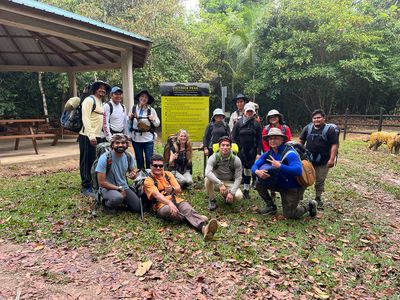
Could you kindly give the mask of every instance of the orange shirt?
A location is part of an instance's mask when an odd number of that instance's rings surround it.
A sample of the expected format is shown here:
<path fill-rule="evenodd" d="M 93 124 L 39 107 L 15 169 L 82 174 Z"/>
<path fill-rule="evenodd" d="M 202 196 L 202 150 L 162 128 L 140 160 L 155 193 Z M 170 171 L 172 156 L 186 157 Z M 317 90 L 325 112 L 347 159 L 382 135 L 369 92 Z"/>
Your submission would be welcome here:
<path fill-rule="evenodd" d="M 169 177 L 169 178 L 171 185 L 174 189 L 176 189 L 180 188 L 180 186 L 171 172 L 167 171 L 163 171 L 163 176 L 159 178 L 155 177 L 153 178 L 155 179 L 157 183 L 157 188 L 154 183 L 153 179 L 149 177 L 146 178 L 144 182 L 144 191 L 146 195 L 149 200 L 153 200 L 154 196 L 153 197 L 154 192 L 160 191 L 162 193 L 169 184 L 166 178 L 165 177 L 165 172 Z M 164 204 L 158 201 L 154 204 L 153 209 L 156 211 L 161 208 Z M 185 200 L 184 199 L 176 197 L 175 198 L 177 203 L 183 202 Z M 167 194 L 166 198 L 167 200 L 172 201 L 172 196 Z"/>

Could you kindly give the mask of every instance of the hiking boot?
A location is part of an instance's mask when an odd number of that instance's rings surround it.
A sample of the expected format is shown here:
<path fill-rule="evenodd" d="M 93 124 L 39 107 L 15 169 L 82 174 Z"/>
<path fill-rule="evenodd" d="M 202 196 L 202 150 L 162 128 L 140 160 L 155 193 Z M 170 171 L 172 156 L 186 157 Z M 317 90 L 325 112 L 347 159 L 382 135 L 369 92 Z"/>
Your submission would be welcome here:
<path fill-rule="evenodd" d="M 315 199 L 315 200 L 317 203 L 318 208 L 322 208 L 324 205 L 324 203 L 321 198 L 322 197 L 318 197 L 318 195 Z"/>
<path fill-rule="evenodd" d="M 92 188 L 90 187 L 83 187 L 81 190 L 81 194 L 84 196 L 88 197 L 95 198 L 95 194 Z"/>
<path fill-rule="evenodd" d="M 317 201 L 313 200 L 310 200 L 308 204 L 308 209 L 310 217 L 315 217 L 317 214 Z"/>
<path fill-rule="evenodd" d="M 214 198 L 213 200 L 209 200 L 209 204 L 208 207 L 210 211 L 214 211 L 217 207 L 216 201 Z"/>
<path fill-rule="evenodd" d="M 245 189 L 247 190 L 243 190 L 243 195 L 244 199 L 250 199 L 250 195 L 249 190 Z"/>
<path fill-rule="evenodd" d="M 204 237 L 204 241 L 206 242 L 211 240 L 216 232 L 218 227 L 218 223 L 216 219 L 211 219 L 209 223 L 207 225 L 203 226 L 202 231 Z"/>
<path fill-rule="evenodd" d="M 277 209 L 276 205 L 266 205 L 264 209 L 259 210 L 260 214 L 265 215 L 273 215 L 277 213 Z"/>

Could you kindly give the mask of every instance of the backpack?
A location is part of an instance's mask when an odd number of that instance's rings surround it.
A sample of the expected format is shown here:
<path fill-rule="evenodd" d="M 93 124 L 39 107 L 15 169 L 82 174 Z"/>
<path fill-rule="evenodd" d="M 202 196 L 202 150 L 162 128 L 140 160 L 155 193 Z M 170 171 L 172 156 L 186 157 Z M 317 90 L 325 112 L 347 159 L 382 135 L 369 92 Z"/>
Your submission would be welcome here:
<path fill-rule="evenodd" d="M 308 159 L 307 154 L 305 147 L 298 143 L 294 142 L 286 142 L 286 147 L 283 152 L 281 161 L 283 162 L 287 155 L 291 152 L 295 152 L 299 158 L 301 162 L 302 166 L 302 172 L 301 176 L 297 176 L 296 179 L 299 184 L 304 187 L 308 187 L 313 185 L 316 180 L 316 175 L 315 170 L 312 164 Z"/>
<path fill-rule="evenodd" d="M 249 120 L 245 123 L 243 123 L 243 118 L 239 120 L 238 129 L 239 143 L 241 147 L 245 147 L 245 145 L 254 145 L 257 147 L 257 145 L 255 145 L 256 141 L 257 130 L 256 127 L 255 123 L 255 119 Z"/>
<path fill-rule="evenodd" d="M 67 103 L 65 106 L 64 110 L 60 119 L 60 122 L 63 128 L 71 131 L 79 133 L 83 126 L 82 115 L 82 104 L 84 99 L 81 99 L 79 105 L 71 110 L 66 109 Z M 93 100 L 92 113 L 96 108 L 96 101 L 95 99 L 92 95 L 90 96 Z M 72 98 L 69 100 L 68 101 L 72 100 Z"/>
<path fill-rule="evenodd" d="M 321 134 L 312 134 L 313 124 L 312 122 L 307 125 L 307 134 L 306 139 L 308 140 L 309 136 L 313 141 L 317 136 L 319 136 L 326 142 L 328 142 L 328 132 L 330 128 L 333 128 L 338 138 L 338 143 L 339 141 L 340 130 L 336 124 L 330 123 L 325 123 L 325 126 Z M 335 160 L 335 165 L 337 164 L 338 156 L 339 153 L 337 152 Z M 316 161 L 320 160 L 319 159 L 317 156 Z"/>
<path fill-rule="evenodd" d="M 110 112 L 109 115 L 110 115 L 110 117 L 113 112 L 113 106 L 111 102 L 112 101 L 110 101 L 106 103 L 109 107 Z M 122 109 L 123 107 L 123 112 L 125 112 L 125 108 L 124 104 L 121 103 Z"/>
<path fill-rule="evenodd" d="M 232 150 L 229 157 L 229 168 L 232 173 L 235 174 L 235 168 L 234 164 L 236 155 Z M 218 169 L 219 166 L 222 162 L 222 156 L 218 149 L 218 151 L 216 153 L 215 151 L 216 163 L 213 169 L 214 170 Z"/>
<path fill-rule="evenodd" d="M 109 142 L 102 142 L 104 143 L 99 143 L 96 147 L 96 158 L 93 164 L 92 165 L 91 169 L 92 187 L 96 195 L 96 200 L 100 202 L 101 203 L 102 202 L 100 198 L 99 188 L 100 188 L 97 177 L 96 167 L 97 167 L 99 159 L 102 154 L 106 153 L 107 156 L 106 175 L 111 171 L 112 159 L 112 155 L 111 151 L 110 144 Z M 128 153 L 124 152 L 128 162 L 128 168 L 129 168 L 132 162 L 132 157 Z"/>
<path fill-rule="evenodd" d="M 170 152 L 173 149 L 174 145 L 174 144 L 177 140 L 177 135 L 175 134 L 170 134 L 167 139 L 167 141 L 164 148 L 163 156 L 163 160 L 166 167 L 168 167 L 169 166 Z"/>
<path fill-rule="evenodd" d="M 149 117 L 151 114 L 151 108 L 152 107 L 148 106 L 147 111 L 147 116 L 145 117 L 141 117 L 136 115 L 136 108 L 135 104 L 132 108 L 133 118 L 131 122 L 130 123 L 129 130 L 130 132 L 134 131 L 135 133 L 139 133 L 142 135 L 143 132 L 148 132 L 152 133 L 153 137 L 154 137 L 155 126 L 154 125 L 150 120 Z M 138 121 L 138 127 L 139 129 L 139 120 L 144 119 L 148 119 L 150 123 L 150 127 L 149 130 L 144 131 L 144 130 L 137 129 L 133 128 L 133 120 L 135 117 Z"/>

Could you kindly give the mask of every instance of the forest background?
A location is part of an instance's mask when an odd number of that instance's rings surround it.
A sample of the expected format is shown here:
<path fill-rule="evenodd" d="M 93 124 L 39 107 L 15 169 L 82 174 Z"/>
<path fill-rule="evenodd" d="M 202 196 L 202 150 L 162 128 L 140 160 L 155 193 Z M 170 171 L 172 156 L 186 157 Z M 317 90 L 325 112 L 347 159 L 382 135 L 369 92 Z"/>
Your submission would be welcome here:
<path fill-rule="evenodd" d="M 147 87 L 156 98 L 155 107 L 160 107 L 159 86 L 160 82 L 209 82 L 211 87 L 210 111 L 221 106 L 221 86 L 228 86 L 227 111 L 235 109 L 230 100 L 241 91 L 260 104 L 260 113 L 264 116 L 269 109 L 279 109 L 292 127 L 298 128 L 308 121 L 311 110 L 322 107 L 330 114 L 341 113 L 348 107 L 351 113 L 377 113 L 382 106 L 387 114 L 400 113 L 400 21 L 400 13 L 398 0 L 239 0 L 200 0 L 199 10 L 188 12 L 180 0 L 46 0 L 42 2 L 127 30 L 151 38 L 153 43 L 146 67 L 134 70 L 134 91 Z M 43 115 L 43 104 L 38 83 L 39 73 L 0 73 L 0 116 L 20 116 L 24 117 Z M 47 100 L 49 118 L 57 119 L 61 113 L 63 101 L 68 100 L 68 80 L 65 73 L 42 73 L 41 78 Z M 121 85 L 121 70 L 113 71 L 79 73 L 77 77 L 79 90 L 85 83 L 102 78 L 113 85 Z"/>

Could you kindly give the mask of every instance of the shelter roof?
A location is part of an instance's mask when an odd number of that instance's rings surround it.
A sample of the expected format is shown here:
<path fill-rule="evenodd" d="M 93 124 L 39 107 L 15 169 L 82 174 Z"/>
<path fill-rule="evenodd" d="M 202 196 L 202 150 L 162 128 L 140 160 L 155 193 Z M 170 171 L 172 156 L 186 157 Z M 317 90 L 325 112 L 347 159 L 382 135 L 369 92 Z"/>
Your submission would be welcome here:
<path fill-rule="evenodd" d="M 150 50 L 151 43 L 150 39 L 67 11 L 32 0 L 10 0 L 0 2 L 0 63 L 1 71 L 52 71 L 57 72 L 98 70 L 120 68 L 122 57 L 127 51 L 133 51 L 133 67 L 143 67 Z"/>

